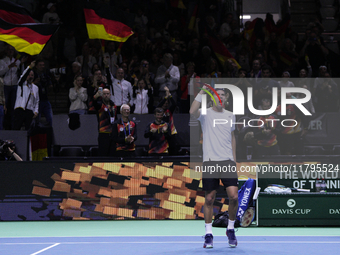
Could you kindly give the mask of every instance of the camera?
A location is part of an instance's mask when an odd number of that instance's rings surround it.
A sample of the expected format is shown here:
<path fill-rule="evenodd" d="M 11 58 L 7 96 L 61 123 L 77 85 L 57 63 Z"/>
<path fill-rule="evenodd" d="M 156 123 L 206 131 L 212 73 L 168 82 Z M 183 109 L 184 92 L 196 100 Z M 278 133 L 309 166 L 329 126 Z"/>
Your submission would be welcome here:
<path fill-rule="evenodd" d="M 15 146 L 15 144 L 13 140 L 1 140 L 0 138 L 0 154 L 4 154 L 9 152 L 8 148 L 11 148 L 14 152 Z"/>
<path fill-rule="evenodd" d="M 55 75 L 66 74 L 66 67 L 63 67 L 59 68 L 54 68 L 50 69 L 50 73 L 51 73 Z"/>

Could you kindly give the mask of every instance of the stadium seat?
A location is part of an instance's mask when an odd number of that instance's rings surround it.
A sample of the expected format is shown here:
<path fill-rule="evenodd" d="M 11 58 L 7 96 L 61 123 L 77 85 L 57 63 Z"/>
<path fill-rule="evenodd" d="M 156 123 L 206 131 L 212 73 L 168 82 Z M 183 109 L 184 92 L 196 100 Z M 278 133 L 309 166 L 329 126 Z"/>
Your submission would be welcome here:
<path fill-rule="evenodd" d="M 147 147 L 143 146 L 136 146 L 135 151 L 135 155 L 138 156 L 147 156 L 148 154 L 148 152 Z"/>
<path fill-rule="evenodd" d="M 332 150 L 332 154 L 335 155 L 340 155 L 340 145 L 334 145 Z"/>
<path fill-rule="evenodd" d="M 338 54 L 340 53 L 339 48 L 338 42 L 336 41 L 332 42 L 325 42 L 326 47 L 334 52 Z"/>
<path fill-rule="evenodd" d="M 85 153 L 82 147 L 61 147 L 59 152 L 59 156 L 85 156 Z"/>
<path fill-rule="evenodd" d="M 337 8 L 335 7 L 321 7 L 320 9 L 320 13 L 322 18 L 325 19 L 329 17 L 334 17 L 337 11 Z"/>
<path fill-rule="evenodd" d="M 336 31 L 339 23 L 339 20 L 337 19 L 331 18 L 333 19 L 324 19 L 322 20 L 322 24 L 325 30 L 328 31 Z"/>
<path fill-rule="evenodd" d="M 307 155 L 325 155 L 326 153 L 325 149 L 321 146 L 305 146 L 304 149 L 304 154 Z"/>
<path fill-rule="evenodd" d="M 322 6 L 332 6 L 334 2 L 334 0 L 320 0 L 321 7 Z"/>
<path fill-rule="evenodd" d="M 95 147 L 90 147 L 89 150 L 89 155 L 90 157 L 94 157 L 98 156 L 98 147 L 97 146 Z"/>

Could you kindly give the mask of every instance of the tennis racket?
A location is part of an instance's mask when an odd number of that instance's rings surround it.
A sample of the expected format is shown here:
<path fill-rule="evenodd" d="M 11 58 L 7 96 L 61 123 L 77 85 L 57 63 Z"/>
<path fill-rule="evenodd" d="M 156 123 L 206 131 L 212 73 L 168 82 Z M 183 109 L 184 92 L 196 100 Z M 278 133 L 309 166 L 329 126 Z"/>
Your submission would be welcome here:
<path fill-rule="evenodd" d="M 256 201 L 258 197 L 259 193 L 261 189 L 259 186 L 255 191 L 253 197 L 253 204 L 249 207 L 247 209 L 244 213 L 240 221 L 240 226 L 243 227 L 247 227 L 251 224 L 254 219 L 255 215 L 255 209 Z"/>

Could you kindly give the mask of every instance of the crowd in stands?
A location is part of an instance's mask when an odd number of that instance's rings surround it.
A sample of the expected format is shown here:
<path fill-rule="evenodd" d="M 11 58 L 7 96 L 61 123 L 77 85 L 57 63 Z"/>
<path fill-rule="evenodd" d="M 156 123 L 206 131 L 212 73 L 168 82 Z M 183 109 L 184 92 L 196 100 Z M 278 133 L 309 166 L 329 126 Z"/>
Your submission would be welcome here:
<path fill-rule="evenodd" d="M 115 104 L 118 114 L 122 105 L 129 104 L 131 113 L 140 114 L 153 113 L 157 107 L 169 108 L 178 113 L 188 113 L 192 99 L 198 91 L 191 78 L 239 78 L 237 85 L 244 91 L 249 85 L 248 79 L 275 78 L 282 78 L 280 82 L 267 85 L 259 83 L 254 92 L 256 107 L 265 108 L 268 101 L 268 95 L 273 87 L 291 87 L 298 86 L 306 88 L 312 92 L 312 101 L 306 105 L 310 112 L 339 112 L 339 85 L 334 81 L 328 60 L 329 51 L 325 46 L 322 35 L 323 27 L 317 20 L 311 21 L 306 27 L 304 36 L 299 36 L 291 27 L 288 16 L 275 23 L 271 14 L 267 14 L 266 20 L 258 19 L 246 22 L 241 29 L 233 7 L 228 1 L 201 1 L 197 0 L 185 1 L 186 9 L 177 8 L 171 5 L 170 1 L 163 0 L 127 1 L 89 1 L 113 5 L 121 10 L 134 15 L 133 35 L 124 43 L 106 41 L 104 51 L 101 40 L 88 39 L 83 9 L 86 1 L 78 0 L 70 1 L 60 0 L 55 3 L 43 0 L 18 1 L 28 9 L 36 21 L 46 23 L 59 24 L 60 28 L 39 56 L 34 57 L 20 54 L 19 58 L 12 47 L 0 41 L 1 58 L 0 63 L 0 74 L 4 89 L 4 95 L 0 92 L 0 129 L 3 128 L 4 111 L 7 117 L 6 129 L 13 129 L 15 102 L 17 98 L 18 79 L 26 68 L 35 59 L 33 83 L 39 87 L 39 112 L 37 119 L 42 114 L 46 119 L 46 125 L 52 126 L 52 108 L 48 98 L 48 90 L 57 92 L 63 89 L 69 91 L 70 113 L 87 114 L 95 113 L 94 98 L 100 88 L 109 88 L 111 101 Z M 231 54 L 222 60 L 216 49 L 212 44 L 211 38 L 217 39 Z M 314 84 L 294 84 L 292 79 L 304 77 L 316 78 Z M 275 139 L 271 136 L 270 140 L 275 145 Z M 263 147 L 266 142 L 259 142 Z M 6 101 L 2 108 L 2 100 Z"/>

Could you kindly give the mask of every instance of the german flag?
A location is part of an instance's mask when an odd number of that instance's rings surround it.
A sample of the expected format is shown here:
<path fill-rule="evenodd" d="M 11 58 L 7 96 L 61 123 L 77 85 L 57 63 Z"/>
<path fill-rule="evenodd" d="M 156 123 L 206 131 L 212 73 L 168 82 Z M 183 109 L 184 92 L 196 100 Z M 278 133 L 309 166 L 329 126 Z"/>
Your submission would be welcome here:
<path fill-rule="evenodd" d="M 293 57 L 286 53 L 282 51 L 280 53 L 280 60 L 287 65 L 290 66 L 293 64 Z"/>
<path fill-rule="evenodd" d="M 273 15 L 272 15 L 268 13 L 266 16 L 265 23 L 265 27 L 266 31 L 268 34 L 269 35 L 273 32 L 275 32 L 278 38 L 284 38 L 284 35 L 287 29 L 289 29 L 290 21 L 290 15 L 286 15 L 280 24 L 275 24 L 274 20 L 273 19 Z"/>
<path fill-rule="evenodd" d="M 30 137 L 30 152 L 29 150 L 30 156 L 30 160 L 33 161 L 39 161 L 43 160 L 44 157 L 48 157 L 48 141 L 47 134 L 37 134 L 35 135 Z"/>
<path fill-rule="evenodd" d="M 89 3 L 84 8 L 84 12 L 85 16 L 88 35 L 90 39 L 101 39 L 113 41 L 124 42 L 133 34 L 131 27 L 129 27 L 129 23 L 131 23 L 130 14 L 119 10 L 113 7 L 106 5 L 93 4 Z"/>
<path fill-rule="evenodd" d="M 0 0 L 0 18 L 9 23 L 16 24 L 32 23 L 36 23 L 32 17 L 31 17 L 29 12 L 23 7 L 12 2 L 13 1 L 4 0 Z"/>
<path fill-rule="evenodd" d="M 188 28 L 189 30 L 193 30 L 195 26 L 195 23 L 197 16 L 198 5 L 196 5 L 194 9 L 191 17 L 189 23 Z"/>
<path fill-rule="evenodd" d="M 247 42 L 248 40 L 250 48 L 253 48 L 255 42 L 257 38 L 261 38 L 260 39 L 264 38 L 264 35 L 262 31 L 263 29 L 264 23 L 262 19 L 261 18 L 257 18 L 252 21 L 249 24 L 246 30 L 243 31 L 243 37 Z"/>
<path fill-rule="evenodd" d="M 209 42 L 216 56 L 220 62 L 223 67 L 226 61 L 230 59 L 231 60 L 239 67 L 237 68 L 241 68 L 241 67 L 228 50 L 221 40 L 213 36 L 209 36 Z"/>
<path fill-rule="evenodd" d="M 185 4 L 184 6 L 183 0 L 170 0 L 170 3 L 172 7 L 182 9 L 186 9 Z"/>
<path fill-rule="evenodd" d="M 55 33 L 58 28 L 58 25 L 40 24 L 37 23 L 33 24 L 26 24 L 20 25 L 12 24 L 0 19 L 0 41 L 3 41 L 11 45 L 19 52 L 24 52 L 30 55 L 36 55 L 40 53 L 53 34 Z"/>

